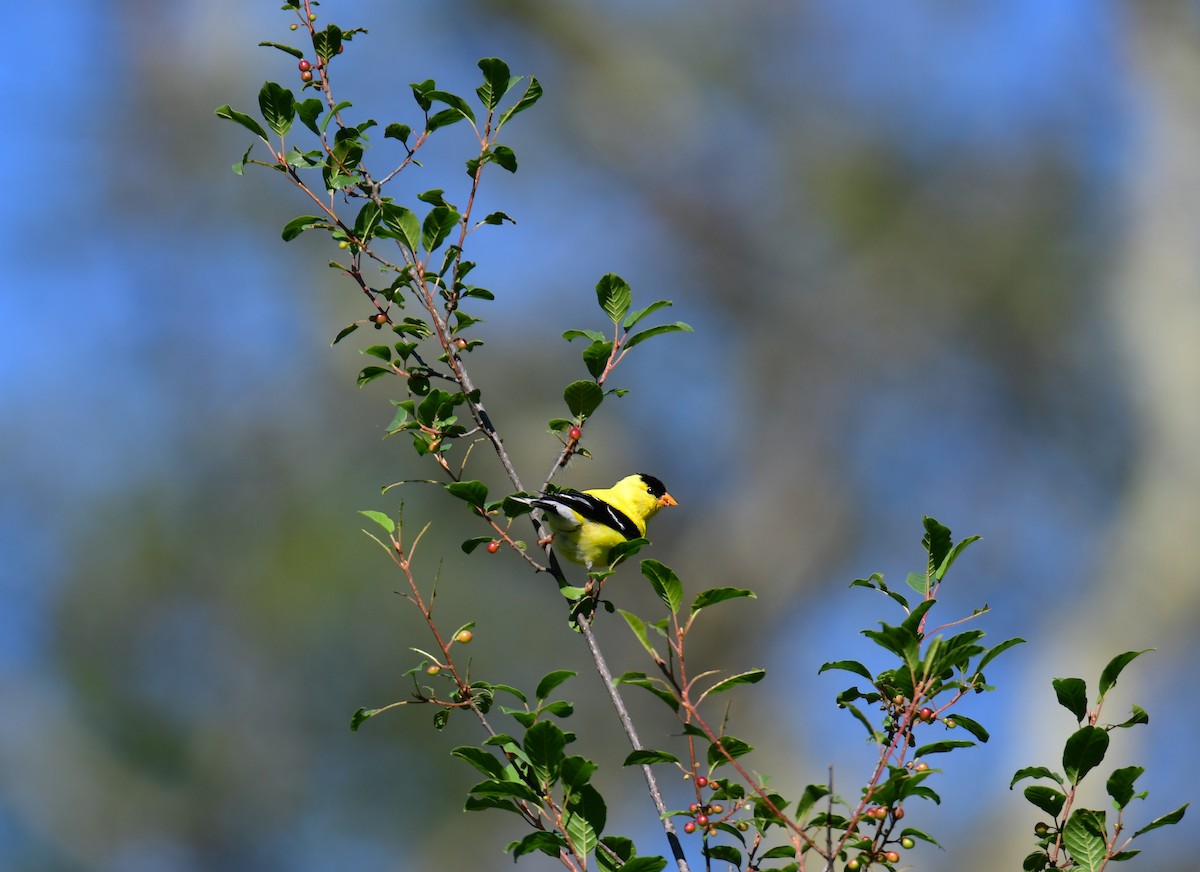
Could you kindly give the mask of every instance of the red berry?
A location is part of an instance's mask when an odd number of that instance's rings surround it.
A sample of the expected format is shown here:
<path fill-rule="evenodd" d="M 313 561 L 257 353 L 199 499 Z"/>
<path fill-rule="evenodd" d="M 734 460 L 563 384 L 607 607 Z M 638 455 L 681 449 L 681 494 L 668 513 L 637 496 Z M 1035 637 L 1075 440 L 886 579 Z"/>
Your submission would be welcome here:
<path fill-rule="evenodd" d="M 460 337 L 455 340 L 456 347 L 460 350 L 465 350 L 468 344 L 466 340 Z"/>
<path fill-rule="evenodd" d="M 696 783 L 698 787 L 703 788 L 708 785 L 708 780 L 706 776 L 701 775 L 696 777 Z"/>
<path fill-rule="evenodd" d="M 306 70 L 301 73 L 300 78 L 305 82 L 309 82 L 313 80 L 313 75 L 310 70 Z"/>
<path fill-rule="evenodd" d="M 568 435 L 571 441 L 577 441 L 581 438 L 582 432 L 580 428 L 576 426 L 577 427 L 571 427 L 569 431 L 568 430 Z"/>
<path fill-rule="evenodd" d="M 916 763 L 914 767 L 913 767 L 915 771 L 922 772 L 929 770 L 929 765 L 923 761 L 921 761 Z"/>
<path fill-rule="evenodd" d="M 500 541 L 494 540 L 487 544 L 486 549 L 491 554 L 497 553 L 500 548 Z"/>
<path fill-rule="evenodd" d="M 701 812 L 695 816 L 695 821 L 698 825 L 703 826 L 707 826 L 709 822 L 709 818 L 708 815 Z"/>
<path fill-rule="evenodd" d="M 298 68 L 302 73 L 311 69 L 312 65 L 307 59 L 301 59 L 298 64 Z"/>
<path fill-rule="evenodd" d="M 689 807 L 689 812 L 693 815 L 699 812 L 701 807 L 699 803 L 692 803 Z"/>
<path fill-rule="evenodd" d="M 692 833 L 696 831 L 697 826 L 694 821 L 687 821 L 684 825 L 683 829 L 687 833 Z"/>
<path fill-rule="evenodd" d="M 894 819 L 898 820 L 903 818 L 905 813 L 903 807 L 897 807 L 891 811 Z"/>
<path fill-rule="evenodd" d="M 884 858 L 889 862 L 894 863 L 898 862 L 901 856 L 895 851 L 889 851 L 884 854 Z"/>
<path fill-rule="evenodd" d="M 924 707 L 919 712 L 919 716 L 921 720 L 928 722 L 932 720 L 934 715 L 933 710 L 928 707 Z"/>

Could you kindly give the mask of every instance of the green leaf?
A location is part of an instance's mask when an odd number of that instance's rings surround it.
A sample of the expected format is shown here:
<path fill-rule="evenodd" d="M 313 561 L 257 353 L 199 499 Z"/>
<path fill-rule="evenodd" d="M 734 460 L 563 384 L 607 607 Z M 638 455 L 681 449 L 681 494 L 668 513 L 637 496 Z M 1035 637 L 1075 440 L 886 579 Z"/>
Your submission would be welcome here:
<path fill-rule="evenodd" d="M 742 855 L 740 851 L 732 846 L 726 845 L 720 845 L 708 843 L 703 850 L 704 855 L 712 860 L 716 860 L 732 864 L 733 869 L 740 868 L 742 861 Z"/>
<path fill-rule="evenodd" d="M 515 82 L 520 80 L 511 76 L 509 66 L 502 60 L 498 58 L 483 58 L 478 61 L 477 65 L 484 74 L 484 83 L 475 91 L 481 102 L 487 109 L 494 109 Z"/>
<path fill-rule="evenodd" d="M 929 591 L 929 578 L 925 573 L 909 572 L 906 577 L 906 584 L 923 596 L 927 595 Z"/>
<path fill-rule="evenodd" d="M 961 715 L 956 712 L 949 716 L 962 728 L 968 732 L 980 741 L 984 743 L 988 742 L 990 735 L 986 729 L 980 724 L 972 719 L 965 716 Z"/>
<path fill-rule="evenodd" d="M 430 100 L 443 103 L 450 107 L 450 111 L 457 114 L 461 118 L 465 118 L 475 122 L 475 115 L 468 103 L 461 97 L 452 93 L 436 89 L 425 92 L 425 97 Z M 453 121 L 449 120 L 444 121 L 441 126 L 460 120 L 454 117 Z M 441 115 L 445 113 L 437 113 Z"/>
<path fill-rule="evenodd" d="M 446 490 L 452 495 L 467 502 L 476 507 L 481 508 L 486 501 L 488 489 L 482 482 L 472 480 L 448 483 Z"/>
<path fill-rule="evenodd" d="M 1104 812 L 1085 809 L 1077 809 L 1072 812 L 1063 829 L 1062 836 L 1063 845 L 1070 853 L 1078 868 L 1084 872 L 1097 872 L 1105 864 L 1106 846 L 1106 824 Z"/>
<path fill-rule="evenodd" d="M 515 859 L 524 855 L 539 851 L 552 857 L 558 857 L 560 852 L 569 848 L 566 840 L 560 833 L 539 830 L 528 834 L 521 839 L 506 846 L 505 851 L 512 854 Z"/>
<path fill-rule="evenodd" d="M 1007 640 L 990 649 L 981 659 L 976 669 L 977 674 L 983 670 L 988 664 L 1003 652 L 1017 645 L 1025 642 L 1024 639 L 1014 637 Z"/>
<path fill-rule="evenodd" d="M 540 805 L 541 798 L 535 791 L 523 783 L 514 781 L 500 780 L 486 780 L 472 787 L 469 792 L 473 795 L 483 797 L 511 797 Z"/>
<path fill-rule="evenodd" d="M 626 766 L 637 765 L 651 765 L 661 763 L 679 763 L 678 758 L 674 755 L 667 752 L 646 749 L 632 751 L 625 759 L 622 765 Z"/>
<path fill-rule="evenodd" d="M 1118 724 L 1112 725 L 1116 728 L 1128 728 L 1137 725 L 1143 725 L 1149 723 L 1149 717 L 1147 712 L 1138 705 L 1134 704 L 1131 709 L 1131 717 L 1125 721 Z"/>
<path fill-rule="evenodd" d="M 369 709 L 360 707 L 353 714 L 350 726 L 351 730 L 357 732 L 363 722 L 381 712 L 382 708 Z"/>
<path fill-rule="evenodd" d="M 505 124 L 514 116 L 535 104 L 542 95 L 543 90 L 536 77 L 530 77 L 529 83 L 523 96 L 517 103 L 502 114 L 496 126 L 497 130 Z"/>
<path fill-rule="evenodd" d="M 707 759 L 710 766 L 719 766 L 729 762 L 728 756 L 735 759 L 753 751 L 752 746 L 740 739 L 730 736 L 721 736 L 718 741 L 710 744 L 707 755 Z M 721 752 L 723 747 L 725 753 Z"/>
<path fill-rule="evenodd" d="M 367 355 L 376 357 L 390 363 L 392 351 L 389 346 L 379 345 L 375 345 L 361 350 L 360 353 Z"/>
<path fill-rule="evenodd" d="M 1066 741 L 1063 754 L 1063 766 L 1067 777 L 1072 784 L 1078 784 L 1083 777 L 1104 759 L 1109 743 L 1108 732 L 1096 726 L 1084 726 L 1078 730 Z"/>
<path fill-rule="evenodd" d="M 914 758 L 922 758 L 937 753 L 943 753 L 951 751 L 955 749 L 975 746 L 975 742 L 968 740 L 941 740 L 918 747 L 913 753 Z"/>
<path fill-rule="evenodd" d="M 355 322 L 342 329 L 335 337 L 331 344 L 331 345 L 335 345 L 344 338 L 358 329 L 359 323 Z"/>
<path fill-rule="evenodd" d="M 738 598 L 756 598 L 756 594 L 752 590 L 729 587 L 720 587 L 706 590 L 697 595 L 690 607 L 690 612 L 695 613 L 702 609 L 723 601 Z"/>
<path fill-rule="evenodd" d="M 1017 782 L 1026 778 L 1049 778 L 1061 785 L 1065 784 L 1064 780 L 1061 775 L 1045 767 L 1037 766 L 1022 768 L 1015 773 L 1010 783 L 1010 791 Z"/>
<path fill-rule="evenodd" d="M 627 338 L 623 347 L 627 350 L 654 336 L 677 332 L 694 332 L 690 326 L 683 322 L 676 322 L 672 324 L 661 325 L 642 331 Z"/>
<path fill-rule="evenodd" d="M 560 768 L 560 775 L 562 783 L 567 790 L 575 790 L 581 787 L 589 781 L 591 776 L 597 769 L 597 765 L 591 761 L 579 755 L 572 755 L 564 758 Z"/>
<path fill-rule="evenodd" d="M 683 586 L 673 570 L 658 561 L 651 559 L 644 559 L 640 564 L 642 573 L 650 582 L 652 587 L 673 615 L 677 613 L 681 605 L 683 593 Z"/>
<path fill-rule="evenodd" d="M 1111 774 L 1106 783 L 1106 790 L 1113 799 L 1118 809 L 1124 809 L 1134 796 L 1134 783 L 1145 771 L 1143 767 L 1135 765 L 1119 768 Z"/>
<path fill-rule="evenodd" d="M 607 847 L 609 851 L 598 851 L 595 856 L 601 872 L 616 872 L 628 866 L 623 865 L 636 855 L 635 844 L 628 838 L 617 836 L 605 836 L 599 841 Z"/>
<path fill-rule="evenodd" d="M 625 320 L 623 326 L 626 331 L 630 330 L 638 323 L 650 314 L 663 308 L 672 306 L 673 302 L 666 300 L 658 300 L 643 308 L 636 310 L 628 315 Z"/>
<path fill-rule="evenodd" d="M 374 366 L 364 367 L 356 379 L 357 386 L 362 387 L 374 380 L 385 375 L 391 374 L 392 370 L 384 367 Z"/>
<path fill-rule="evenodd" d="M 282 230 L 282 239 L 285 241 L 290 241 L 298 236 L 304 231 L 309 229 L 318 228 L 330 229 L 332 227 L 323 218 L 316 216 L 300 216 L 289 221 Z"/>
<path fill-rule="evenodd" d="M 579 419 L 584 419 L 593 414 L 604 398 L 603 390 L 593 381 L 580 380 L 569 384 L 564 390 L 564 400 L 571 414 Z"/>
<path fill-rule="evenodd" d="M 609 273 L 602 277 L 596 287 L 596 291 L 598 302 L 601 308 L 615 324 L 621 321 L 630 306 L 632 296 L 630 286 L 619 276 L 613 273 Z"/>
<path fill-rule="evenodd" d="M 1058 702 L 1076 717 L 1077 722 L 1081 722 L 1087 717 L 1087 703 L 1086 684 L 1084 680 L 1079 678 L 1052 679 L 1052 685 L 1056 693 Z"/>
<path fill-rule="evenodd" d="M 600 793 L 591 784 L 583 784 L 572 794 L 567 803 L 567 812 L 565 827 L 571 843 L 581 853 L 588 853 L 594 850 L 606 822 L 606 805 Z"/>
<path fill-rule="evenodd" d="M 451 750 L 451 755 L 464 760 L 486 775 L 498 780 L 503 780 L 505 767 L 494 755 L 481 748 L 473 746 L 461 746 Z"/>
<path fill-rule="evenodd" d="M 495 537 L 487 536 L 474 537 L 461 543 L 461 548 L 465 554 L 470 554 L 480 546 L 492 542 Z"/>
<path fill-rule="evenodd" d="M 938 569 L 950 554 L 952 543 L 952 535 L 950 530 L 931 517 L 925 516 L 922 520 L 925 532 L 921 545 L 928 551 L 928 558 L 927 571 L 930 577 L 934 576 Z"/>
<path fill-rule="evenodd" d="M 950 568 L 967 546 L 980 539 L 980 536 L 977 535 L 966 538 L 955 545 L 951 550 L 943 559 L 936 569 L 934 576 L 937 581 L 941 581 Z"/>
<path fill-rule="evenodd" d="M 535 690 L 535 698 L 539 701 L 546 699 L 554 689 L 570 678 L 575 676 L 577 673 L 570 670 L 555 670 L 544 676 L 539 682 Z"/>
<path fill-rule="evenodd" d="M 593 377 L 598 379 L 607 367 L 610 359 L 613 345 L 612 341 L 595 341 L 582 351 L 582 358 L 589 372 Z"/>
<path fill-rule="evenodd" d="M 304 56 L 302 51 L 298 49 L 278 43 L 266 41 L 258 42 L 259 47 L 274 47 L 298 59 L 303 59 Z"/>
<path fill-rule="evenodd" d="M 321 132 L 316 122 L 325 106 L 318 98 L 308 98 L 296 105 L 296 110 L 297 114 L 301 121 L 310 131 L 319 136 Z"/>
<path fill-rule="evenodd" d="M 1118 677 L 1127 664 L 1139 656 L 1153 649 L 1147 649 L 1126 652 L 1112 659 L 1105 667 L 1100 676 L 1098 701 L 1102 701 L 1108 692 L 1117 682 Z"/>
<path fill-rule="evenodd" d="M 397 204 L 388 202 L 383 204 L 382 217 L 384 225 L 401 239 L 410 251 L 415 253 L 421 237 L 421 226 L 418 218 L 410 209 Z"/>
<path fill-rule="evenodd" d="M 557 777 L 558 770 L 563 758 L 566 739 L 564 731 L 551 721 L 545 720 L 536 723 L 527 730 L 522 745 L 541 782 L 545 784 L 552 783 Z"/>
<path fill-rule="evenodd" d="M 706 697 L 729 689 L 738 685 L 758 683 L 767 675 L 765 669 L 753 669 L 724 679 L 716 683 L 701 695 L 701 700 Z"/>
<path fill-rule="evenodd" d="M 386 125 L 384 134 L 385 138 L 393 138 L 407 145 L 407 140 L 411 133 L 411 126 L 394 122 Z"/>
<path fill-rule="evenodd" d="M 456 211 L 444 206 L 435 206 L 426 216 L 422 224 L 421 243 L 425 251 L 432 252 L 438 249 L 443 243 L 449 234 L 459 223 L 461 217 Z"/>
<path fill-rule="evenodd" d="M 628 672 L 613 680 L 615 684 L 625 684 L 642 687 L 656 696 L 674 711 L 678 711 L 681 703 L 667 687 L 648 678 L 644 673 L 636 672 Z"/>
<path fill-rule="evenodd" d="M 862 630 L 862 634 L 880 646 L 903 659 L 907 667 L 915 673 L 919 671 L 920 660 L 919 653 L 919 643 L 915 633 L 905 627 L 893 627 L 881 622 L 881 630 Z"/>
<path fill-rule="evenodd" d="M 1177 824 L 1184 816 L 1186 809 L 1191 803 L 1186 803 L 1174 811 L 1157 818 L 1147 825 L 1134 833 L 1133 838 L 1155 829 L 1165 826 Z"/>
<path fill-rule="evenodd" d="M 295 98 L 291 91 L 273 82 L 266 82 L 260 91 L 258 99 L 263 116 L 269 126 L 276 134 L 283 136 L 291 129 L 295 116 Z"/>
<path fill-rule="evenodd" d="M 630 612 L 618 608 L 619 614 L 624 618 L 627 624 L 641 643 L 646 651 L 658 662 L 662 659 L 657 653 L 649 639 L 645 622 L 638 616 Z"/>
<path fill-rule="evenodd" d="M 322 31 L 316 31 L 313 35 L 313 43 L 314 49 L 319 57 L 327 62 L 338 53 L 341 47 L 343 33 L 337 25 L 331 24 Z"/>
<path fill-rule="evenodd" d="M 661 872 L 666 867 L 667 862 L 666 858 L 659 856 L 638 856 L 632 858 L 620 866 L 620 872 Z"/>
<path fill-rule="evenodd" d="M 268 136 L 266 132 L 258 122 L 250 116 L 232 109 L 229 105 L 224 105 L 215 109 L 215 114 L 219 117 L 233 121 L 247 129 L 269 144 Z"/>
<path fill-rule="evenodd" d="M 374 521 L 386 531 L 390 534 L 394 533 L 396 528 L 393 519 L 385 513 L 373 510 L 360 510 L 359 513 Z"/>
<path fill-rule="evenodd" d="M 849 660 L 832 661 L 825 663 L 818 669 L 818 675 L 828 670 L 839 670 L 848 671 L 858 675 L 870 681 L 874 681 L 874 677 L 868 668 L 857 661 Z"/>
<path fill-rule="evenodd" d="M 796 856 L 796 850 L 793 846 L 787 845 L 781 845 L 772 848 L 760 855 L 762 859 L 769 859 L 792 858 Z M 800 818 L 803 816 L 798 813 L 795 817 Z"/>
<path fill-rule="evenodd" d="M 489 155 L 492 161 L 502 168 L 511 173 L 516 173 L 518 166 L 517 159 L 514 152 L 510 147 L 502 145 L 496 145 L 490 150 Z"/>
<path fill-rule="evenodd" d="M 1032 785 L 1025 788 L 1024 795 L 1031 803 L 1051 816 L 1057 818 L 1062 809 L 1066 799 L 1063 793 L 1050 787 L 1042 785 Z"/>
<path fill-rule="evenodd" d="M 568 341 L 578 338 L 586 338 L 594 342 L 592 343 L 605 341 L 605 335 L 599 331 L 574 329 L 569 329 L 562 334 L 562 338 Z"/>

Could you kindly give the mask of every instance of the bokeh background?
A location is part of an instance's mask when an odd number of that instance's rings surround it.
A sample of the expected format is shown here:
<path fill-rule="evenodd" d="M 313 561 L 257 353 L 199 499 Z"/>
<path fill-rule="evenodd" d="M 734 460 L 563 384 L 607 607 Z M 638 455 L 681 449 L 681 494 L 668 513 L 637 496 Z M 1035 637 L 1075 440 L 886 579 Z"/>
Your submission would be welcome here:
<path fill-rule="evenodd" d="M 1132 828 L 1195 797 L 1200 483 L 1200 3 L 985 0 L 598 3 L 590 0 L 326 3 L 326 20 L 369 27 L 340 60 L 338 87 L 365 117 L 418 124 L 407 83 L 427 78 L 469 94 L 478 57 L 495 55 L 542 80 L 547 96 L 505 138 L 522 162 L 516 177 L 493 173 L 484 196 L 519 222 L 477 237 L 475 279 L 499 298 L 480 306 L 476 375 L 527 481 L 540 480 L 558 447 L 544 421 L 561 414 L 560 387 L 584 372 L 562 329 L 601 326 L 591 288 L 605 271 L 621 273 L 642 303 L 665 296 L 697 331 L 639 347 L 619 375 L 634 393 L 605 405 L 563 482 L 590 487 L 636 469 L 660 474 L 682 505 L 656 520 L 654 555 L 677 569 L 691 590 L 732 583 L 760 594 L 715 611 L 696 642 L 711 665 L 769 668 L 768 680 L 737 694 L 729 728 L 760 746 L 752 763 L 785 792 L 827 777 L 852 793 L 869 766 L 859 727 L 831 704 L 847 677 L 815 672 L 822 661 L 856 657 L 878 664 L 857 630 L 896 617 L 885 599 L 846 585 L 876 570 L 896 584 L 919 565 L 922 514 L 984 539 L 966 552 L 945 595 L 946 618 L 988 603 L 987 639 L 1029 638 L 988 671 L 998 690 L 964 709 L 994 733 L 989 746 L 951 755 L 938 782 L 945 804 L 910 809 L 911 822 L 942 840 L 904 858 L 915 869 L 1017 869 L 1038 814 L 1007 783 L 1018 766 L 1055 763 L 1074 721 L 1052 701 L 1051 676 L 1095 677 L 1114 653 L 1157 647 L 1129 668 L 1107 705 L 1113 721 L 1144 705 L 1151 726 L 1118 734 L 1109 762 L 1147 765 Z M 250 112 L 264 78 L 299 88 L 293 60 L 256 42 L 295 41 L 275 3 L 130 1 L 28 5 L 9 44 L 8 188 L 0 282 L 0 869 L 9 870 L 507 869 L 501 846 L 523 834 L 512 818 L 459 811 L 475 773 L 445 751 L 479 738 L 464 718 L 435 735 L 427 709 L 400 709 L 349 732 L 351 711 L 401 698 L 425 634 L 355 510 L 398 508 L 415 528 L 432 519 L 420 569 L 447 627 L 477 619 L 474 675 L 529 687 L 550 668 L 574 668 L 581 754 L 620 758 L 615 726 L 551 585 L 509 556 L 462 555 L 456 543 L 475 531 L 458 504 L 419 486 L 379 495 L 384 483 L 427 474 L 400 442 L 383 440 L 392 385 L 353 386 L 361 360 L 352 341 L 328 347 L 336 330 L 367 313 L 326 264 L 335 250 L 314 236 L 283 244 L 278 228 L 308 207 L 269 172 L 230 173 L 251 137 L 211 113 L 223 102 Z M 611 830 L 643 835 L 642 853 L 665 851 L 636 771 L 607 773 Z M 468 131 L 455 126 L 396 193 L 463 188 Z M 1190 820 L 1145 838 L 1142 863 L 1179 870 L 1194 865 L 1196 825 Z M 618 671 L 647 666 L 624 628 L 609 618 L 597 628 Z M 633 697 L 647 745 L 670 746 L 671 720 Z M 654 599 L 629 569 L 618 601 L 653 617 Z M 482 453 L 477 475 L 501 486 Z"/>

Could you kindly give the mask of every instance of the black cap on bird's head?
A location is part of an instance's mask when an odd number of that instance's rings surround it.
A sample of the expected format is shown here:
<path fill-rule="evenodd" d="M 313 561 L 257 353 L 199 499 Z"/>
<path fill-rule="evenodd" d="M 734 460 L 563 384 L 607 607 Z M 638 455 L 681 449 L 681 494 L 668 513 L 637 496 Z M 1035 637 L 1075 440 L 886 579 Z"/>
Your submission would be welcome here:
<path fill-rule="evenodd" d="M 672 506 L 677 505 L 677 501 L 668 493 L 664 484 L 660 479 L 652 475 L 644 473 L 639 473 L 640 478 L 644 481 L 650 494 L 657 498 L 660 506 Z"/>

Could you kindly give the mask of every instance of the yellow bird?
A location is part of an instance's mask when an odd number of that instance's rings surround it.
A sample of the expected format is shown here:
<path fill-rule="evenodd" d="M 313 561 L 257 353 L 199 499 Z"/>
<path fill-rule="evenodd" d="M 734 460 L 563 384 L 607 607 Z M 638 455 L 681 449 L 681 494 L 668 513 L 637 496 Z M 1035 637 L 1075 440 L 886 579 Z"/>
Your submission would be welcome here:
<path fill-rule="evenodd" d="M 609 565 L 608 554 L 613 546 L 645 535 L 647 521 L 663 507 L 678 505 L 677 501 L 668 493 L 662 481 L 654 476 L 642 473 L 624 477 L 610 488 L 581 491 L 566 489 L 536 497 L 516 499 L 544 511 L 544 519 L 554 532 L 553 541 L 557 553 L 566 559 L 590 569 Z"/>

